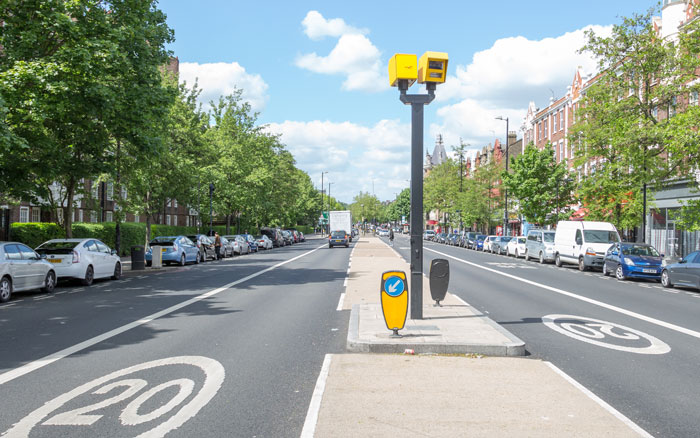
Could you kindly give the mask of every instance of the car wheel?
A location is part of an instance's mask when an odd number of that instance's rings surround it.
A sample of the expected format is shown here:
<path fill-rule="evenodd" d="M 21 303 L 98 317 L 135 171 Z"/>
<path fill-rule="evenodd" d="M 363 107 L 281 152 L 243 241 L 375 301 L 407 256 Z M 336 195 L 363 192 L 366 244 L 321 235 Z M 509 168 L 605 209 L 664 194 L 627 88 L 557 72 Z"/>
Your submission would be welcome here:
<path fill-rule="evenodd" d="M 205 263 L 207 260 L 206 252 L 203 253 L 203 255 L 200 251 L 200 261 L 203 263 Z"/>
<path fill-rule="evenodd" d="M 622 281 L 626 279 L 626 277 L 624 274 L 623 270 L 622 265 L 618 265 L 615 271 L 615 275 L 618 280 Z"/>
<path fill-rule="evenodd" d="M 152 261 L 146 261 L 145 265 L 148 267 L 151 267 L 152 265 Z"/>
<path fill-rule="evenodd" d="M 544 265 L 545 261 L 543 252 L 540 251 L 539 256 L 539 263 Z M 561 260 L 558 265 L 556 266 L 561 266 Z"/>
<path fill-rule="evenodd" d="M 180 266 L 185 266 L 186 264 L 186 258 L 184 253 L 181 254 L 180 262 Z"/>
<path fill-rule="evenodd" d="M 607 269 L 607 263 L 604 262 L 602 269 L 602 272 L 603 276 L 609 276 L 610 272 Z"/>
<path fill-rule="evenodd" d="M 86 270 L 85 276 L 82 280 L 82 284 L 86 286 L 89 286 L 93 283 L 94 279 L 94 271 L 93 266 L 89 265 Z"/>
<path fill-rule="evenodd" d="M 47 293 L 52 293 L 54 290 L 56 283 L 56 274 L 52 271 L 48 271 L 46 275 L 44 282 L 44 287 L 42 287 L 41 291 Z"/>
<path fill-rule="evenodd" d="M 329 249 L 332 249 L 333 246 L 331 245 L 329 245 Z"/>
<path fill-rule="evenodd" d="M 580 257 L 578 263 L 578 267 L 579 271 L 586 271 L 586 267 L 585 265 L 584 258 L 582 257 Z"/>
<path fill-rule="evenodd" d="M 524 257 L 525 261 L 529 261 L 529 252 L 526 248 L 526 251 L 524 255 Z"/>
<path fill-rule="evenodd" d="M 517 249 L 516 250 L 514 256 L 516 259 L 519 258 L 519 253 Z"/>
<path fill-rule="evenodd" d="M 201 260 L 201 256 L 199 252 L 197 252 L 195 260 L 195 264 L 199 264 Z"/>
<path fill-rule="evenodd" d="M 0 302 L 6 302 L 10 299 L 12 292 L 12 285 L 11 280 L 7 277 L 3 277 L 0 281 Z"/>
<path fill-rule="evenodd" d="M 661 276 L 661 283 L 663 287 L 669 288 L 673 286 L 671 282 L 670 277 L 667 270 L 663 270 Z M 0 294 L 1 292 L 1 287 L 0 289 Z"/>
<path fill-rule="evenodd" d="M 556 254 L 555 259 L 555 264 L 557 267 L 561 267 L 562 265 L 561 259 L 559 255 L 560 254 Z"/>
<path fill-rule="evenodd" d="M 118 280 L 121 278 L 122 274 L 122 270 L 121 263 L 117 262 L 114 269 L 113 275 L 111 278 L 114 280 Z"/>

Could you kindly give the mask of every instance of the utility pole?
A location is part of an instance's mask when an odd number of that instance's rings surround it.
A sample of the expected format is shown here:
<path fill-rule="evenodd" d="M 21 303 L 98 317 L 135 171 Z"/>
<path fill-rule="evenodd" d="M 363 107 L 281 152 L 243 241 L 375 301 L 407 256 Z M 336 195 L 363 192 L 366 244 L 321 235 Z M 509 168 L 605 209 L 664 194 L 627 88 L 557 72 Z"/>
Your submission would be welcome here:
<path fill-rule="evenodd" d="M 322 171 L 321 191 L 321 198 L 322 202 L 321 209 L 321 221 L 320 219 L 321 225 L 321 229 L 325 231 L 325 224 L 322 223 L 324 215 L 323 215 L 325 207 L 323 193 L 324 195 L 324 183 L 323 181 L 324 175 L 328 173 L 327 171 L 323 172 Z M 322 234 L 323 236 L 323 231 Z"/>
<path fill-rule="evenodd" d="M 509 149 L 508 141 L 509 129 L 509 121 L 508 117 L 503 118 L 501 115 L 495 118 L 498 120 L 505 120 L 506 124 L 505 150 L 505 160 L 506 158 L 505 169 L 506 173 L 508 173 Z M 508 192 L 507 187 L 504 187 L 505 198 L 504 211 L 504 221 L 503 236 L 507 236 L 508 224 Z"/>
<path fill-rule="evenodd" d="M 210 183 L 209 187 L 210 201 L 210 225 L 209 236 L 213 235 L 213 202 L 214 184 Z"/>

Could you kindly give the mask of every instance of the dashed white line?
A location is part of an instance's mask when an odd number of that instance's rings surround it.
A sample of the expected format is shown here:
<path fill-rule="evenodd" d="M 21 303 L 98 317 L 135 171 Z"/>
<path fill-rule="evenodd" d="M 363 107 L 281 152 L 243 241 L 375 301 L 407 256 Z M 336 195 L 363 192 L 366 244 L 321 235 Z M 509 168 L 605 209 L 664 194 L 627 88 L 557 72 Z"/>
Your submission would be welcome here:
<path fill-rule="evenodd" d="M 319 413 L 331 362 L 332 358 L 332 354 L 326 354 L 322 366 L 312 397 L 307 413 L 304 425 L 301 433 L 300 438 L 313 438 L 315 433 Z"/>
<path fill-rule="evenodd" d="M 344 291 L 340 296 L 339 301 L 337 306 L 336 311 L 341 311 L 343 310 L 343 306 L 345 295 L 346 295 Z"/>
<path fill-rule="evenodd" d="M 550 367 L 554 371 L 582 392 L 588 397 L 625 424 L 641 436 L 647 438 L 652 438 L 654 437 L 631 420 L 604 401 L 567 374 L 550 362 L 544 361 L 544 363 Z"/>

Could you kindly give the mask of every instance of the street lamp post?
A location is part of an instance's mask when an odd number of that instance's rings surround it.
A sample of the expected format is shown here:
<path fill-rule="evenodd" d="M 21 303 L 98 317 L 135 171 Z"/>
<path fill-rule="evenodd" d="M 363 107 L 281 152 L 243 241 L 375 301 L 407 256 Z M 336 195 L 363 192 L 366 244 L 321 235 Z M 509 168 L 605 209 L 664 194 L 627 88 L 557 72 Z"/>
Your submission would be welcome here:
<path fill-rule="evenodd" d="M 322 206 L 321 204 L 320 226 L 322 231 L 321 233 L 323 236 L 323 230 L 325 230 L 325 227 L 323 223 L 324 203 L 324 195 L 323 197 L 324 189 L 324 185 L 323 181 L 324 175 L 328 173 L 327 171 L 323 172 L 322 171 L 321 191 L 321 196 Z"/>
<path fill-rule="evenodd" d="M 210 225 L 209 236 L 213 235 L 213 200 L 214 184 L 210 183 L 209 187 L 210 199 Z"/>
<path fill-rule="evenodd" d="M 330 235 L 330 211 L 332 207 L 331 204 L 331 185 L 334 183 L 330 182 L 329 181 L 328 188 L 329 186 L 328 207 L 328 232 Z"/>
<path fill-rule="evenodd" d="M 506 161 L 505 166 L 505 170 L 508 174 L 509 156 L 509 146 L 508 141 L 509 125 L 509 121 L 508 117 L 503 118 L 501 115 L 495 118 L 498 120 L 505 120 L 506 124 L 505 150 L 506 155 L 505 156 Z M 507 187 L 504 187 L 505 198 L 504 211 L 504 224 L 503 235 L 506 236 L 508 228 L 508 194 Z"/>

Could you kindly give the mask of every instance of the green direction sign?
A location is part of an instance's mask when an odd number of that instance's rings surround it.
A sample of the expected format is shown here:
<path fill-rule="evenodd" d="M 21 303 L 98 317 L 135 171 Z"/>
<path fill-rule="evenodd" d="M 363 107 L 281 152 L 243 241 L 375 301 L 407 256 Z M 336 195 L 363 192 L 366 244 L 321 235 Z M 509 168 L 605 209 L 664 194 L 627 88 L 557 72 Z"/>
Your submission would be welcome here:
<path fill-rule="evenodd" d="M 328 214 L 327 212 L 323 212 L 322 215 L 323 219 L 327 220 L 328 218 Z"/>

